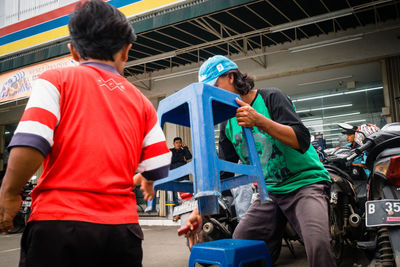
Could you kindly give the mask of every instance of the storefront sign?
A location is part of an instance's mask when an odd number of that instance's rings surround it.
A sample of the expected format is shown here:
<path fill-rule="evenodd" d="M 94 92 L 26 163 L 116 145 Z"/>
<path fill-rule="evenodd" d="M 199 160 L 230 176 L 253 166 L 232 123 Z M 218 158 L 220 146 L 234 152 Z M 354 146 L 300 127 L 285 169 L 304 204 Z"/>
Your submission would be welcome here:
<path fill-rule="evenodd" d="M 2 28 L 0 28 L 0 57 L 12 53 L 54 41 L 67 38 L 69 34 L 68 28 L 69 14 L 72 13 L 75 7 L 76 3 L 73 3 L 48 12 L 19 22 Z M 181 2 L 187 1 L 185 0 L 110 0 L 109 3 L 119 9 L 126 17 L 131 18 L 140 15 Z"/>
<path fill-rule="evenodd" d="M 28 67 L 6 73 L 0 75 L 0 103 L 12 100 L 21 99 L 19 98 L 29 97 L 31 90 L 31 85 L 33 81 L 37 79 L 40 74 L 47 70 L 66 67 L 78 65 L 78 63 L 71 58 L 73 57 L 65 57 L 58 59 L 54 60 Z"/>

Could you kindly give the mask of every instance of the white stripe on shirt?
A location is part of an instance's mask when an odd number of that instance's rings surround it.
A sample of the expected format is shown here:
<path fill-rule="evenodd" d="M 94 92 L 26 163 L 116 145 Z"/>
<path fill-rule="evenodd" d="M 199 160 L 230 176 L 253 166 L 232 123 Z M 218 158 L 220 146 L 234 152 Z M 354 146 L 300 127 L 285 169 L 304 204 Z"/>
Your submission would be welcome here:
<path fill-rule="evenodd" d="M 53 130 L 46 125 L 40 123 L 35 121 L 20 121 L 15 131 L 15 133 L 25 133 L 34 134 L 42 137 L 47 140 L 51 147 L 53 144 L 53 137 L 54 133 Z"/>
<path fill-rule="evenodd" d="M 170 164 L 172 153 L 170 152 L 154 157 L 150 158 L 141 162 L 138 166 L 138 172 L 142 173 L 143 172 L 159 168 Z"/>
<path fill-rule="evenodd" d="M 144 148 L 152 144 L 157 143 L 163 141 L 165 141 L 165 137 L 163 132 L 159 124 L 159 123 L 158 119 L 157 121 L 153 127 L 148 133 L 143 140 L 142 148 Z"/>
<path fill-rule="evenodd" d="M 57 120 L 57 126 L 60 119 L 60 94 L 57 88 L 51 83 L 46 80 L 42 79 L 36 79 L 32 84 L 32 92 L 26 107 L 25 110 L 26 110 L 32 107 L 36 107 L 44 109 L 50 112 L 56 116 Z"/>

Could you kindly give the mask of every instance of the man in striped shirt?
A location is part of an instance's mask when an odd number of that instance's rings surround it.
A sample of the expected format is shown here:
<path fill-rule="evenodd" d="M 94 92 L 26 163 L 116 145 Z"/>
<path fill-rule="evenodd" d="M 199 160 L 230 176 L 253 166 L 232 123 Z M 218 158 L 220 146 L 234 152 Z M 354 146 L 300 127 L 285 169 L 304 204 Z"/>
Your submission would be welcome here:
<path fill-rule="evenodd" d="M 19 208 L 21 201 L 19 194 L 22 187 L 43 163 L 43 173 L 32 193 L 32 213 L 22 238 L 20 266 L 141 266 L 142 256 L 141 242 L 143 237 L 138 221 L 135 195 L 131 192 L 136 184 L 140 184 L 146 201 L 154 198 L 153 181 L 167 176 L 171 154 L 165 141 L 165 137 L 159 125 L 156 112 L 150 101 L 135 87 L 121 76 L 132 42 L 136 39 L 131 26 L 122 13 L 109 4 L 100 0 L 92 0 L 79 3 L 69 22 L 71 41 L 69 48 L 74 59 L 80 62 L 79 66 L 46 71 L 32 85 L 32 92 L 24 113 L 9 146 L 11 150 L 6 173 L 0 193 L 0 233 L 12 229 L 12 220 Z"/>

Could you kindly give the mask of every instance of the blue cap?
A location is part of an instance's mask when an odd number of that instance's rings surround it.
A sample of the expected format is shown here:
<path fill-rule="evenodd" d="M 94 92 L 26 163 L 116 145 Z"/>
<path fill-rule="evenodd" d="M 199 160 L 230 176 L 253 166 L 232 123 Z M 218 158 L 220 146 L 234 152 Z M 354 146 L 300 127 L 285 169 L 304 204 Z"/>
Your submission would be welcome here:
<path fill-rule="evenodd" d="M 206 83 L 206 84 L 214 86 L 218 77 L 230 70 L 234 69 L 238 69 L 238 66 L 231 60 L 221 55 L 216 55 L 206 60 L 201 66 L 199 70 L 198 78 L 199 82 Z"/>

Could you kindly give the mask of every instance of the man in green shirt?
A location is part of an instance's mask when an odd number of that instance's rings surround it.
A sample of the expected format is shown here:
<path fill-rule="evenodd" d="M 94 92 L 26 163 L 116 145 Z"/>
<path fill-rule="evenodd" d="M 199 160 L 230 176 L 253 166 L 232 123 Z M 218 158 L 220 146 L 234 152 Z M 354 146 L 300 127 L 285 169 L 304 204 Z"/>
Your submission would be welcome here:
<path fill-rule="evenodd" d="M 232 162 L 249 162 L 246 144 L 242 131 L 242 127 L 252 127 L 254 137 L 265 179 L 272 202 L 262 203 L 259 198 L 252 204 L 235 230 L 233 237 L 239 239 L 247 239 L 264 240 L 269 248 L 273 260 L 276 261 L 280 252 L 283 230 L 288 220 L 303 241 L 305 246 L 308 260 L 310 266 L 336 266 L 335 258 L 330 245 L 328 206 L 328 196 L 330 179 L 328 174 L 321 163 L 315 150 L 310 143 L 310 134 L 299 118 L 291 101 L 281 90 L 274 88 L 254 90 L 254 77 L 241 73 L 234 62 L 223 56 L 210 57 L 199 69 L 199 81 L 240 95 L 241 100 L 236 99 L 239 106 L 235 117 L 230 119 L 222 126 L 219 143 L 219 157 Z M 201 223 L 201 218 L 196 209 L 190 217 L 187 224 L 192 231 L 188 234 L 191 245 L 196 242 L 196 235 L 200 228 L 194 230 L 192 222 L 197 221 Z"/>

